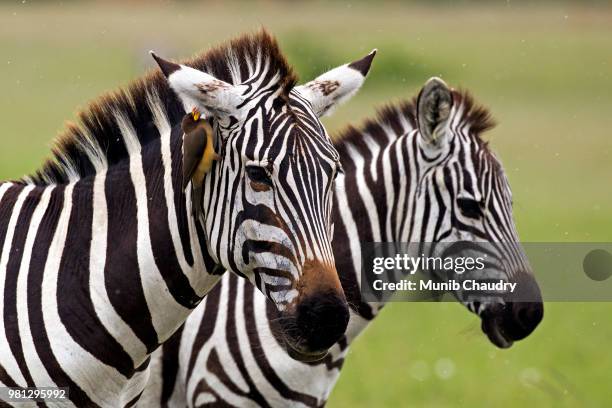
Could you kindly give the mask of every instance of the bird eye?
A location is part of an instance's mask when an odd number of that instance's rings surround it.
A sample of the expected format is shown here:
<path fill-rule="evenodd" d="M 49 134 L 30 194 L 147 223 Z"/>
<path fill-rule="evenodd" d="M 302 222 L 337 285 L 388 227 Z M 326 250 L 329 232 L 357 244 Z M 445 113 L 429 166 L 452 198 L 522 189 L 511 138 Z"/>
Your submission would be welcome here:
<path fill-rule="evenodd" d="M 251 182 L 270 187 L 272 187 L 272 181 L 270 177 L 270 171 L 264 167 L 259 166 L 255 165 L 250 165 L 246 167 L 246 171 L 247 175 L 251 181 Z"/>
<path fill-rule="evenodd" d="M 477 219 L 483 216 L 483 204 L 473 199 L 467 198 L 457 198 L 457 204 L 461 212 L 464 216 L 468 218 Z"/>

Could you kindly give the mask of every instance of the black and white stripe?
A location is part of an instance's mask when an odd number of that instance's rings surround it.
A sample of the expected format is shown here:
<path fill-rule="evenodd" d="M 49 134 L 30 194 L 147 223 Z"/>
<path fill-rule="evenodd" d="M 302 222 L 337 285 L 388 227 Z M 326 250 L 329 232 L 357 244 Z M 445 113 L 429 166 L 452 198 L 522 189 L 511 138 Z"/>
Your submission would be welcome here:
<path fill-rule="evenodd" d="M 69 387 L 71 406 L 123 406 L 135 404 L 149 377 L 150 354 L 171 336 L 221 277 L 214 269 L 217 264 L 251 280 L 274 303 L 285 324 L 293 329 L 284 339 L 296 348 L 297 356 L 320 353 L 339 338 L 348 320 L 347 306 L 333 263 L 330 241 L 332 185 L 340 167 L 337 153 L 312 107 L 330 101 L 334 103 L 359 89 L 366 73 L 344 66 L 334 74 L 340 86 L 334 94 L 300 93 L 293 87 L 295 80 L 274 39 L 264 31 L 252 36 L 244 36 L 179 66 L 212 79 L 213 86 L 197 82 L 203 96 L 218 99 L 217 105 L 201 104 L 207 100 L 188 99 L 184 88 L 174 87 L 173 77 L 152 73 L 123 90 L 99 98 L 58 141 L 53 158 L 36 174 L 21 181 L 0 184 L 0 386 Z M 222 157 L 204 180 L 204 203 L 192 203 L 190 189 L 182 191 L 183 134 L 179 125 L 191 102 L 208 114 L 215 131 L 215 143 Z M 245 174 L 246 165 L 265 167 L 270 183 L 263 188 Z M 239 89 L 240 106 L 233 106 L 227 91 Z M 202 204 L 203 216 L 195 220 L 193 206 Z M 325 342 L 312 342 L 325 329 Z M 312 330 L 316 323 L 328 324 Z"/>
<path fill-rule="evenodd" d="M 487 111 L 475 104 L 469 94 L 448 90 L 439 79 L 426 85 L 417 101 L 403 103 L 385 108 L 375 120 L 368 120 L 360 129 L 350 127 L 336 143 L 346 173 L 337 182 L 333 216 L 335 223 L 333 249 L 342 285 L 351 308 L 351 319 L 345 335 L 323 360 L 307 364 L 293 360 L 286 352 L 277 334 L 277 313 L 269 302 L 247 285 L 231 276 L 226 276 L 208 299 L 190 317 L 182 329 L 155 356 L 153 363 L 156 372 L 143 396 L 148 406 L 214 406 L 323 406 L 337 380 L 350 344 L 378 313 L 383 303 L 364 303 L 360 294 L 361 245 L 368 242 L 449 242 L 459 241 L 517 242 L 518 238 L 513 222 L 510 191 L 502 166 L 478 134 L 493 126 Z M 484 271 L 473 278 L 484 280 L 493 274 L 511 282 L 520 278 L 524 285 L 518 289 L 537 292 L 531 303 L 518 303 L 509 298 L 496 303 L 458 298 L 471 310 L 478 312 L 483 321 L 483 328 L 493 342 L 502 347 L 529 334 L 542 318 L 542 308 L 536 283 L 522 253 L 504 253 L 505 258 L 514 260 L 501 269 Z M 429 119 L 421 116 L 423 109 L 433 109 L 433 133 L 423 128 Z M 477 210 L 464 200 L 475 200 L 479 205 Z M 422 103 L 433 97 L 433 107 Z M 451 102 L 449 106 L 439 106 L 446 100 Z M 445 98 L 436 92 L 448 92 Z"/>

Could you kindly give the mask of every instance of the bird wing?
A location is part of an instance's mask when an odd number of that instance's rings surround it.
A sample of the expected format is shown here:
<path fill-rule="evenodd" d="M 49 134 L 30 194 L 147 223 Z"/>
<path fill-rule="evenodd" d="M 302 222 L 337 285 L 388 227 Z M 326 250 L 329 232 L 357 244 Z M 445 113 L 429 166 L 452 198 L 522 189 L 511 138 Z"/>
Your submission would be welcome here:
<path fill-rule="evenodd" d="M 185 189 L 203 157 L 207 143 L 207 135 L 204 126 L 199 126 L 191 131 L 184 134 L 183 147 L 183 189 Z"/>

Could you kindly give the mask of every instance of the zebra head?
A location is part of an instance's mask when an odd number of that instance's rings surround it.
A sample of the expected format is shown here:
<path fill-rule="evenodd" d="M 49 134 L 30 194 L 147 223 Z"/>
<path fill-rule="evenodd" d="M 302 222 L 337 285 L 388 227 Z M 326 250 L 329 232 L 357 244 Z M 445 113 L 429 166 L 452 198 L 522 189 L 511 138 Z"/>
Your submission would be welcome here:
<path fill-rule="evenodd" d="M 476 105 L 468 94 L 450 90 L 442 80 L 433 77 L 425 85 L 417 98 L 417 153 L 421 162 L 416 203 L 422 204 L 417 222 L 421 222 L 421 241 L 444 243 L 433 248 L 444 256 L 483 256 L 485 268 L 465 274 L 462 278 L 483 282 L 500 280 L 517 284 L 514 294 L 486 296 L 479 292 L 476 296 L 461 291 L 456 294 L 459 300 L 481 317 L 482 329 L 497 347 L 509 347 L 513 341 L 522 339 L 534 330 L 543 317 L 543 305 L 539 289 L 525 255 L 519 244 L 519 239 L 513 218 L 511 190 L 502 165 L 478 134 L 493 125 L 487 110 Z"/>
<path fill-rule="evenodd" d="M 209 118 L 218 159 L 204 178 L 202 200 L 192 204 L 201 207 L 202 217 L 198 220 L 207 238 L 207 251 L 217 264 L 249 280 L 273 302 L 279 310 L 282 334 L 295 357 L 303 360 L 318 358 L 342 336 L 348 323 L 348 308 L 336 270 L 330 241 L 332 197 L 335 177 L 341 171 L 339 156 L 319 118 L 358 91 L 364 80 L 375 53 L 353 63 L 340 66 L 301 86 L 294 87 L 295 77 L 282 57 L 275 41 L 265 32 L 230 48 L 223 56 L 227 63 L 223 70 L 211 63 L 197 68 L 157 59 L 170 85 L 188 113 L 194 106 Z"/>

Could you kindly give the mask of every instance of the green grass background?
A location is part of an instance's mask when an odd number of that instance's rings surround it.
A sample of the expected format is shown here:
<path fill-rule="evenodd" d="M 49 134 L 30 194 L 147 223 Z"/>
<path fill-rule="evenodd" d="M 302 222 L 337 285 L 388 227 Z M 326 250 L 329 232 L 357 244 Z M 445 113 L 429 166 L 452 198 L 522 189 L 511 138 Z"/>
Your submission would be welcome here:
<path fill-rule="evenodd" d="M 612 241 L 612 9 L 604 3 L 531 2 L 389 3 L 360 2 L 166 3 L 137 2 L 89 3 L 16 1 L 0 4 L 0 179 L 16 178 L 37 168 L 49 151 L 50 141 L 87 101 L 138 76 L 152 66 L 147 50 L 152 49 L 167 57 L 186 56 L 239 33 L 265 26 L 274 32 L 304 81 L 326 69 L 359 58 L 373 48 L 379 49 L 370 77 L 360 94 L 325 122 L 330 131 L 372 115 L 376 106 L 414 95 L 429 76 L 440 75 L 451 85 L 469 88 L 480 102 L 488 106 L 500 124 L 487 136 L 505 164 L 514 192 L 516 221 L 523 241 Z M 588 406 L 611 406 L 612 305 L 600 303 L 547 303 L 544 321 L 533 335 L 508 350 L 496 350 L 480 333 L 478 320 L 457 304 L 417 304 L 395 303 L 387 307 L 352 349 L 329 407 L 388 406 Z"/>

